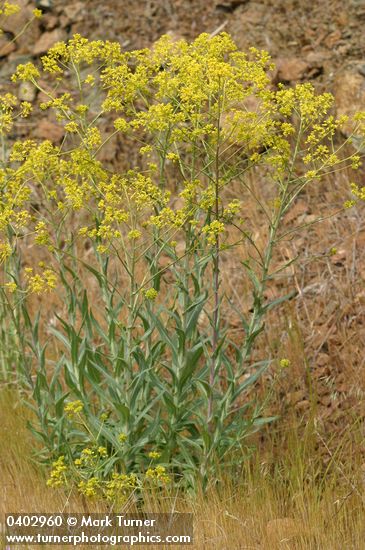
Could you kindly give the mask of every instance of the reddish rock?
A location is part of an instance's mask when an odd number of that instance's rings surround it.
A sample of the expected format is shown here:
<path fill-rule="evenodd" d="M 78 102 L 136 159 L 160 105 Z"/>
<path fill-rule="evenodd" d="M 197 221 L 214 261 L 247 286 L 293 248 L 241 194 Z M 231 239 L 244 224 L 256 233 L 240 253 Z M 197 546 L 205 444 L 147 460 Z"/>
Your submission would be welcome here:
<path fill-rule="evenodd" d="M 265 16 L 267 13 L 267 7 L 262 4 L 250 2 L 247 9 L 243 12 L 240 18 L 242 24 L 261 25 L 259 24 L 263 25 L 265 21 Z"/>
<path fill-rule="evenodd" d="M 58 24 L 58 17 L 50 13 L 47 13 L 42 16 L 42 22 L 45 28 L 49 31 L 53 30 Z"/>
<path fill-rule="evenodd" d="M 33 55 L 39 55 L 44 54 L 56 43 L 65 39 L 65 34 L 61 30 L 56 28 L 56 29 L 42 34 L 35 44 L 33 48 Z"/>
<path fill-rule="evenodd" d="M 353 115 L 358 111 L 364 110 L 365 100 L 365 78 L 357 72 L 347 70 L 338 74 L 334 82 L 333 88 L 333 92 L 335 99 L 335 104 L 337 112 L 337 116 L 346 115 L 351 117 Z M 351 120 L 343 126 L 342 131 L 347 137 L 353 132 L 354 126 Z"/>
<path fill-rule="evenodd" d="M 5 57 L 15 50 L 17 48 L 16 47 L 15 43 L 10 40 L 5 36 L 7 35 L 0 35 L 0 57 Z"/>
<path fill-rule="evenodd" d="M 69 22 L 79 21 L 82 17 L 82 12 L 84 8 L 85 7 L 83 2 L 75 2 L 65 7 L 63 11 L 65 15 Z"/>
<path fill-rule="evenodd" d="M 276 60 L 277 75 L 276 80 L 280 82 L 281 81 L 286 81 L 286 82 L 302 80 L 306 75 L 310 69 L 310 65 L 302 59 L 295 57 L 283 57 Z"/>
<path fill-rule="evenodd" d="M 56 143 L 60 141 L 64 135 L 64 129 L 60 126 L 44 118 L 38 125 L 35 133 L 35 137 L 42 139 L 46 139 L 52 142 Z"/>

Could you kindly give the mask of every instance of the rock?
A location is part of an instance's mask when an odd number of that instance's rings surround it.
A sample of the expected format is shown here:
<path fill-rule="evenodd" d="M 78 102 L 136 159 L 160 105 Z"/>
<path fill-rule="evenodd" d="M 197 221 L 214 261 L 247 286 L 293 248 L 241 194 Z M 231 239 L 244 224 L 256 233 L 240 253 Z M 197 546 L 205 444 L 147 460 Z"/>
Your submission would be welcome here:
<path fill-rule="evenodd" d="M 20 83 L 18 94 L 18 98 L 22 101 L 26 101 L 30 102 L 34 101 L 35 97 L 36 97 L 37 91 L 34 85 L 27 81 L 25 81 Z"/>
<path fill-rule="evenodd" d="M 50 100 L 50 96 L 54 97 L 54 91 L 52 87 L 48 81 L 44 79 L 39 79 L 38 82 L 39 86 L 41 87 L 43 91 L 38 92 L 37 96 L 39 104 L 40 103 L 48 102 Z"/>
<path fill-rule="evenodd" d="M 217 11 L 221 11 L 227 13 L 232 13 L 239 7 L 248 3 L 250 1 L 248 0 L 226 0 L 228 1 L 223 1 L 216 3 L 215 8 Z"/>
<path fill-rule="evenodd" d="M 19 64 L 24 64 L 30 61 L 32 61 L 32 57 L 29 55 L 18 55 L 18 52 L 12 52 L 8 57 L 5 63 L 0 63 L 0 79 L 9 79 L 16 69 Z"/>
<path fill-rule="evenodd" d="M 35 133 L 35 137 L 42 139 L 47 139 L 54 143 L 56 143 L 60 141 L 64 135 L 64 129 L 60 126 L 44 118 L 38 125 Z"/>
<path fill-rule="evenodd" d="M 271 543 L 278 542 L 285 540 L 286 541 L 303 535 L 306 531 L 301 521 L 287 517 L 285 518 L 279 518 L 271 520 L 267 523 L 266 528 L 267 535 Z"/>
<path fill-rule="evenodd" d="M 50 31 L 54 29 L 58 24 L 58 17 L 50 13 L 46 13 L 46 14 L 42 16 L 42 22 L 46 30 Z"/>
<path fill-rule="evenodd" d="M 276 59 L 276 64 L 277 74 L 276 79 L 278 82 L 283 81 L 287 82 L 294 81 L 302 80 L 306 75 L 310 69 L 310 65 L 305 61 L 299 58 L 295 57 L 283 57 Z"/>
<path fill-rule="evenodd" d="M 357 72 L 350 70 L 346 70 L 339 73 L 335 79 L 333 86 L 333 94 L 335 98 L 335 104 L 337 112 L 337 116 L 346 115 L 350 117 L 354 115 L 358 111 L 364 110 L 365 100 L 365 80 L 363 76 Z M 347 138 L 353 132 L 354 126 L 350 119 L 341 129 L 343 133 Z"/>
<path fill-rule="evenodd" d="M 3 34 L 1 35 L 0 36 L 0 57 L 5 57 L 15 50 L 17 48 L 16 47 L 15 43 L 10 40 L 6 35 L 7 34 Z"/>
<path fill-rule="evenodd" d="M 253 25 L 264 25 L 266 21 L 268 13 L 267 6 L 259 3 L 250 2 L 247 9 L 243 12 L 240 18 L 240 22 L 241 22 L 243 26 L 247 23 Z"/>
<path fill-rule="evenodd" d="M 64 14 L 69 21 L 69 23 L 80 20 L 82 17 L 82 13 L 81 13 L 84 7 L 84 3 L 82 2 L 75 2 L 71 4 L 66 6 L 65 6 L 63 10 Z"/>
<path fill-rule="evenodd" d="M 36 0 L 36 7 L 42 10 L 51 10 L 53 7 L 53 1 L 51 0 Z"/>
<path fill-rule="evenodd" d="M 326 64 L 331 58 L 331 53 L 326 50 L 322 49 L 318 49 L 315 51 L 309 51 L 305 57 L 305 61 L 308 63 L 309 67 L 307 72 L 305 75 L 305 79 L 311 79 L 315 78 L 324 72 L 324 68 Z"/>
<path fill-rule="evenodd" d="M 33 48 L 33 54 L 36 55 L 44 54 L 57 42 L 64 40 L 66 34 L 57 28 L 51 31 L 44 32 L 40 37 L 35 44 Z"/>

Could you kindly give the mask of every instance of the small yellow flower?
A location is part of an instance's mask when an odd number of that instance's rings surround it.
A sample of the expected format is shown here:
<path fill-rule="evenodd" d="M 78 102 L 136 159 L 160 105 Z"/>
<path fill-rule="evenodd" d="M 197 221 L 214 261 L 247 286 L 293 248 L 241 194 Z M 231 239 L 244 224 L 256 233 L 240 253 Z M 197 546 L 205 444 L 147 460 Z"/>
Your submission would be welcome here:
<path fill-rule="evenodd" d="M 20 115 L 22 118 L 26 118 L 30 114 L 32 110 L 32 106 L 30 102 L 24 101 L 20 103 Z"/>
<path fill-rule="evenodd" d="M 217 220 L 214 220 L 214 221 L 207 225 L 203 227 L 202 232 L 203 233 L 207 235 L 207 240 L 209 244 L 215 244 L 216 241 L 219 235 L 219 234 L 223 233 L 225 228 L 223 223 Z"/>
<path fill-rule="evenodd" d="M 40 76 L 39 70 L 37 69 L 33 63 L 29 62 L 27 63 L 18 65 L 17 68 L 16 73 L 12 75 L 11 79 L 13 82 L 17 82 L 18 80 L 25 81 L 33 81 Z"/>
<path fill-rule="evenodd" d="M 170 478 L 169 477 L 166 473 L 166 468 L 162 466 L 158 466 L 154 468 L 149 468 L 146 472 L 145 477 L 150 480 L 155 481 L 159 481 L 163 483 L 164 484 L 166 484 L 170 482 Z"/>
<path fill-rule="evenodd" d="M 99 245 L 98 245 L 96 249 L 99 254 L 105 254 L 107 252 L 108 248 L 107 246 L 101 244 Z"/>
<path fill-rule="evenodd" d="M 130 127 L 130 126 L 127 121 L 123 118 L 119 118 L 114 121 L 114 125 L 115 129 L 121 132 L 126 132 Z"/>
<path fill-rule="evenodd" d="M 279 363 L 281 368 L 287 368 L 289 367 L 291 363 L 289 359 L 285 358 L 282 358 Z"/>
<path fill-rule="evenodd" d="M 125 433 L 121 433 L 118 435 L 118 439 L 120 443 L 124 443 L 127 439 L 127 435 Z"/>
<path fill-rule="evenodd" d="M 304 175 L 305 178 L 308 179 L 312 179 L 318 177 L 317 171 L 315 170 L 311 170 L 307 172 Z"/>
<path fill-rule="evenodd" d="M 85 448 L 83 449 L 81 454 L 84 456 L 90 457 L 94 455 L 94 453 L 92 449 L 89 448 Z"/>
<path fill-rule="evenodd" d="M 88 74 L 84 80 L 84 83 L 86 84 L 90 84 L 88 85 L 93 86 L 95 82 L 95 77 L 93 75 L 89 74 L 89 76 Z"/>
<path fill-rule="evenodd" d="M 79 400 L 75 400 L 77 401 L 70 402 L 65 405 L 64 410 L 68 417 L 71 418 L 76 415 L 82 412 L 83 408 L 83 403 Z"/>
<path fill-rule="evenodd" d="M 18 288 L 16 283 L 14 282 L 9 282 L 5 283 L 5 285 L 6 289 L 7 288 L 10 293 L 14 293 L 17 289 Z"/>
<path fill-rule="evenodd" d="M 6 1 L 5 0 L 3 7 L 3 13 L 5 17 L 8 17 L 17 13 L 21 10 L 20 6 L 16 4 L 12 4 Z"/>
<path fill-rule="evenodd" d="M 346 200 L 344 204 L 344 208 L 348 209 L 353 207 L 356 203 L 356 201 L 354 200 Z"/>
<path fill-rule="evenodd" d="M 135 230 L 131 230 L 128 234 L 128 238 L 132 240 L 135 240 L 141 237 L 142 234 L 140 230 L 134 229 Z"/>
<path fill-rule="evenodd" d="M 157 459 L 161 457 L 161 454 L 159 452 L 155 451 L 151 451 L 148 453 L 148 457 L 152 459 Z"/>
<path fill-rule="evenodd" d="M 173 162 L 177 162 L 179 160 L 179 156 L 176 153 L 170 152 L 166 155 L 166 159 L 167 159 Z"/>
<path fill-rule="evenodd" d="M 32 12 L 34 16 L 34 17 L 39 18 L 41 18 L 43 14 L 41 10 L 37 8 L 35 8 L 35 10 L 34 8 Z"/>
<path fill-rule="evenodd" d="M 149 300 L 154 301 L 156 298 L 158 294 L 157 290 L 153 288 L 149 288 L 151 289 L 147 289 L 144 293 L 145 297 Z"/>
<path fill-rule="evenodd" d="M 72 133 L 76 133 L 77 132 L 79 128 L 76 122 L 74 121 L 70 121 L 72 122 L 67 123 L 64 128 L 65 128 L 66 132 Z"/>
<path fill-rule="evenodd" d="M 6 243 L 0 243 L 0 263 L 3 263 L 7 258 L 11 256 L 12 252 L 12 249 L 9 243 L 5 242 Z"/>
<path fill-rule="evenodd" d="M 100 446 L 99 448 L 98 446 L 98 454 L 103 458 L 107 457 L 108 456 L 107 449 L 104 447 Z"/>
<path fill-rule="evenodd" d="M 95 477 L 93 477 L 88 480 L 79 482 L 78 487 L 79 491 L 84 495 L 91 498 L 96 496 L 100 488 L 100 481 Z"/>
<path fill-rule="evenodd" d="M 66 484 L 66 478 L 65 474 L 67 470 L 67 466 L 65 464 L 65 457 L 62 455 L 52 464 L 52 468 L 49 479 L 47 481 L 47 486 L 52 487 L 59 487 Z"/>

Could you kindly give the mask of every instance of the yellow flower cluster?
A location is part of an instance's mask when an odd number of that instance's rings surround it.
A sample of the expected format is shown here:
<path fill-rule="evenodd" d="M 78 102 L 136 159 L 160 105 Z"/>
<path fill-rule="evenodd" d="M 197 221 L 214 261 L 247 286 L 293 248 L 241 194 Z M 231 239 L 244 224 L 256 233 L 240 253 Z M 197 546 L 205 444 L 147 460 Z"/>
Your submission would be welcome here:
<path fill-rule="evenodd" d="M 209 224 L 205 225 L 202 230 L 203 233 L 207 235 L 207 239 L 208 243 L 213 244 L 215 244 L 217 239 L 220 234 L 224 232 L 225 228 L 224 223 L 217 220 L 215 220 Z"/>
<path fill-rule="evenodd" d="M 83 480 L 79 482 L 78 486 L 79 492 L 89 498 L 97 496 L 100 490 L 100 481 L 97 477 L 92 477 L 86 481 Z"/>
<path fill-rule="evenodd" d="M 154 468 L 150 468 L 147 470 L 145 475 L 146 479 L 154 481 L 158 481 L 164 484 L 166 484 L 170 482 L 170 477 L 167 475 L 165 467 L 159 465 Z"/>
<path fill-rule="evenodd" d="M 25 101 L 19 102 L 15 95 L 9 93 L 0 96 L 0 135 L 4 136 L 10 132 L 13 126 L 15 120 L 19 117 L 24 118 L 30 115 L 32 110 L 32 106 L 29 102 Z M 15 112 L 16 107 L 19 109 Z"/>
<path fill-rule="evenodd" d="M 47 486 L 52 487 L 59 487 L 66 484 L 66 475 L 67 467 L 65 464 L 65 458 L 62 454 L 52 465 L 52 468 L 49 479 L 47 481 Z"/>
<path fill-rule="evenodd" d="M 150 289 L 145 290 L 144 294 L 147 299 L 151 301 L 154 301 L 156 298 L 158 294 L 157 290 L 153 288 L 148 288 Z"/>
<path fill-rule="evenodd" d="M 354 196 L 356 196 L 358 199 L 363 200 L 365 201 L 365 186 L 363 186 L 361 187 L 354 183 L 352 183 L 351 186 L 351 190 Z"/>
<path fill-rule="evenodd" d="M 49 269 L 44 269 L 42 273 L 34 274 L 34 268 L 28 267 L 24 270 L 27 283 L 27 290 L 31 293 L 42 294 L 51 291 L 56 288 L 57 284 L 57 275 L 53 270 Z"/>
<path fill-rule="evenodd" d="M 290 365 L 290 360 L 286 358 L 282 358 L 279 363 L 281 368 L 283 368 L 284 369 L 289 367 Z"/>
<path fill-rule="evenodd" d="M 92 449 L 87 447 L 83 449 L 80 455 L 80 458 L 75 460 L 75 465 L 78 466 L 84 466 L 88 465 L 89 466 L 94 464 L 97 457 L 97 453 Z"/>
<path fill-rule="evenodd" d="M 43 221 L 38 221 L 35 226 L 35 236 L 34 240 L 36 244 L 43 246 L 47 246 L 51 252 L 54 248 L 52 244 L 51 245 L 50 235 L 47 229 L 46 223 Z"/>
<path fill-rule="evenodd" d="M 77 484 L 80 493 L 88 497 L 100 497 L 118 503 L 122 502 L 134 491 L 138 488 L 142 490 L 144 486 L 143 479 L 139 477 L 134 473 L 128 474 L 117 472 L 113 472 L 110 478 L 103 479 L 95 475 L 96 470 L 98 465 L 97 458 L 105 459 L 109 456 L 105 447 L 98 447 L 95 451 L 89 448 L 83 449 L 79 459 L 74 460 L 74 464 L 76 468 L 77 476 L 83 477 Z M 53 462 L 47 485 L 51 487 L 59 487 L 66 484 L 72 476 L 72 470 L 65 465 L 65 456 L 60 456 L 57 461 Z M 170 480 L 165 467 L 159 465 L 147 470 L 144 477 L 147 482 L 159 482 L 166 485 Z M 147 455 L 152 459 L 159 459 L 160 453 L 152 451 Z"/>
<path fill-rule="evenodd" d="M 22 81 L 30 81 L 35 83 L 36 79 L 40 77 L 40 72 L 33 63 L 29 62 L 25 64 L 18 64 L 16 72 L 12 75 L 11 79 L 13 82 Z"/>
<path fill-rule="evenodd" d="M 140 487 L 140 482 L 138 478 L 135 474 L 129 474 L 113 473 L 110 481 L 106 483 L 105 494 L 106 498 L 111 501 L 120 503 L 124 501 L 136 488 Z"/>
<path fill-rule="evenodd" d="M 8 282 L 4 285 L 10 293 L 14 293 L 18 288 L 17 284 L 14 282 Z"/>
<path fill-rule="evenodd" d="M 161 457 L 161 454 L 159 452 L 155 451 L 151 451 L 148 453 L 148 457 L 152 459 L 157 459 Z"/>
<path fill-rule="evenodd" d="M 6 17 L 8 17 L 17 13 L 20 11 L 20 6 L 17 4 L 13 4 L 6 1 L 5 1 L 1 7 L 0 10 L 0 15 L 2 15 Z"/>
<path fill-rule="evenodd" d="M 0 242 L 0 264 L 3 263 L 11 256 L 12 252 L 12 248 L 9 242 Z"/>
<path fill-rule="evenodd" d="M 73 418 L 76 414 L 77 415 L 83 411 L 83 403 L 79 400 L 78 400 L 67 403 L 64 408 L 64 411 L 69 418 Z"/>

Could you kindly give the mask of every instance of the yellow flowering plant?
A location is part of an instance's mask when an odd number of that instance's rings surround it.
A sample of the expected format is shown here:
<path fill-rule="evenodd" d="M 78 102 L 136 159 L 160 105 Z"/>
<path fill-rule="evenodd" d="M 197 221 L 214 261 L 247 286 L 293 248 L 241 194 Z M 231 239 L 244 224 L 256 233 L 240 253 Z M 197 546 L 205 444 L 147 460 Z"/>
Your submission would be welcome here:
<path fill-rule="evenodd" d="M 88 423 L 88 419 L 81 400 L 67 402 L 63 408 L 66 415 L 64 420 L 67 424 L 67 433 L 78 437 L 67 456 L 61 455 L 52 463 L 47 481 L 47 486 L 53 488 L 72 488 L 76 487 L 78 492 L 88 498 L 106 499 L 111 506 L 122 506 L 132 498 L 137 501 L 146 490 L 161 490 L 170 483 L 170 477 L 166 467 L 155 462 L 162 456 L 157 451 L 150 451 L 146 456 L 146 469 L 141 463 L 141 470 L 137 473 L 127 471 L 128 453 L 128 437 L 122 433 L 117 437 L 113 447 L 104 436 L 104 430 L 109 420 L 105 414 L 99 416 L 101 422 L 98 434 L 94 437 L 93 432 Z"/>
<path fill-rule="evenodd" d="M 27 335 L 25 347 L 33 353 L 33 363 L 22 370 L 36 374 L 25 378 L 33 395 L 38 423 L 33 429 L 44 442 L 43 459 L 52 461 L 57 455 L 81 462 L 79 444 L 87 432 L 116 462 L 121 459 L 129 475 L 145 470 L 147 479 L 164 479 L 167 464 L 183 485 L 195 487 L 198 478 L 206 484 L 218 476 L 217 466 L 242 447 L 245 438 L 270 419 L 262 418 L 262 405 L 246 401 L 245 395 L 269 365 L 270 359 L 254 363 L 252 356 L 266 313 L 291 295 L 270 302 L 265 298 L 268 282 L 287 266 L 272 271 L 273 254 L 285 236 L 282 220 L 306 186 L 337 170 L 359 167 L 359 154 L 342 155 L 343 144 L 336 145 L 335 135 L 348 118 L 331 116 L 333 97 L 328 93 L 317 95 L 311 84 L 273 88 L 268 74 L 272 67 L 268 53 L 251 48 L 247 54 L 239 51 L 228 33 L 211 37 L 204 33 L 191 43 L 164 36 L 150 48 L 124 53 L 118 43 L 88 40 L 79 35 L 53 46 L 41 60 L 41 68 L 31 63 L 19 65 L 12 81 L 30 81 L 43 95 L 40 111 L 52 110 L 64 134 L 61 142 L 22 140 L 14 143 L 2 171 L 4 195 L 0 213 L 1 255 L 6 267 L 5 293 L 9 301 L 14 283 L 18 287 L 12 299 L 22 302 L 17 329 Z M 242 274 L 251 285 L 252 307 L 248 313 L 239 310 L 223 290 L 222 257 L 231 253 L 242 254 L 243 244 L 254 252 L 241 260 Z M 54 290 L 64 307 L 57 311 L 45 342 L 41 343 L 40 316 L 32 317 L 26 306 L 32 294 Z M 243 218 L 243 206 L 248 197 L 258 204 L 266 222 L 262 242 L 258 243 Z M 39 268 L 15 266 L 24 238 L 48 256 L 49 263 Z M 127 169 L 103 161 L 102 151 L 112 139 L 119 139 L 132 153 Z M 222 312 L 232 306 L 243 324 L 241 342 L 232 342 Z M 96 493 L 100 478 L 94 475 L 81 481 L 84 493 Z M 364 136 L 364 120 L 360 115 L 355 121 L 354 134 Z M 149 448 L 162 458 L 159 466 L 149 466 Z M 120 457 L 118 434 L 126 435 L 128 443 Z M 261 202 L 254 185 L 265 186 L 267 201 Z M 82 432 L 73 425 L 81 412 L 86 423 Z M 46 349 L 56 350 L 57 359 L 50 360 Z M 14 100 L 9 97 L 4 108 L 12 111 Z M 71 395 L 76 406 L 64 405 Z M 90 276 L 96 284 L 90 290 Z M 353 189 L 361 199 L 361 190 Z"/>

